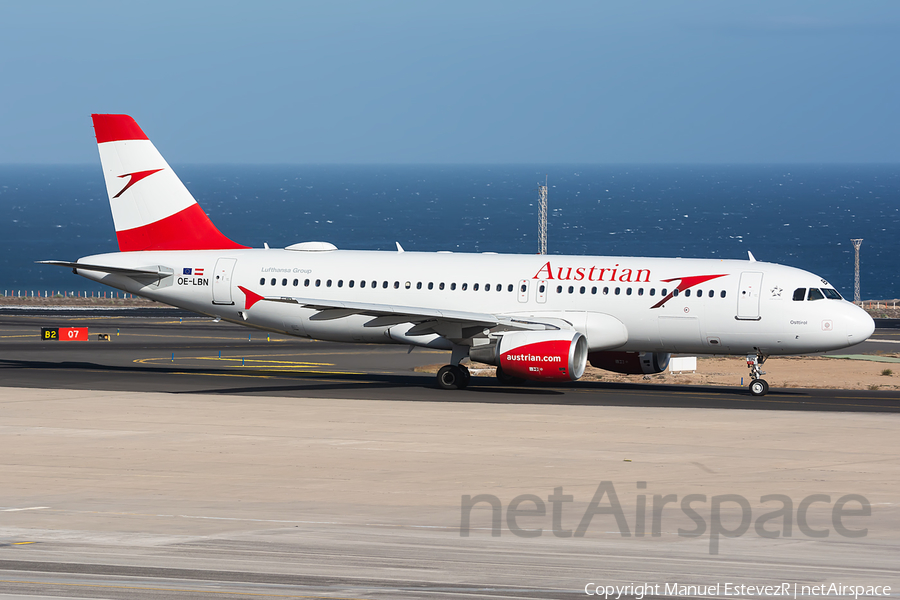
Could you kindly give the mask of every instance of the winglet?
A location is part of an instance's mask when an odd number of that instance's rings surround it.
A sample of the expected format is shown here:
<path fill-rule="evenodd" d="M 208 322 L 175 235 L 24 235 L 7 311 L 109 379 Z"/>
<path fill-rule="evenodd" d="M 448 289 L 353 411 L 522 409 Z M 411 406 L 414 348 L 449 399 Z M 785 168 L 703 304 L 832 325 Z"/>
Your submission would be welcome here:
<path fill-rule="evenodd" d="M 260 301 L 265 299 L 264 297 L 242 286 L 238 286 L 241 291 L 245 294 L 245 310 L 249 310 L 253 305 Z"/>
<path fill-rule="evenodd" d="M 399 242 L 395 242 L 397 249 L 398 252 L 400 253 L 404 252 L 404 250 L 400 244 Z"/>
<path fill-rule="evenodd" d="M 748 255 L 750 263 L 751 262 L 756 262 L 756 260 L 752 253 L 753 252 L 748 251 Z"/>

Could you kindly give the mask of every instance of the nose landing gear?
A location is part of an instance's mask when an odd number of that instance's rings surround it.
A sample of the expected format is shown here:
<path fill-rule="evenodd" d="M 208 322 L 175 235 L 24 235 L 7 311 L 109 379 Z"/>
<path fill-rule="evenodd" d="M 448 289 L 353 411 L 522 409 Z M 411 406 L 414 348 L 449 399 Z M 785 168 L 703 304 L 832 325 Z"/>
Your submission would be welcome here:
<path fill-rule="evenodd" d="M 768 356 L 759 351 L 756 355 L 751 354 L 747 355 L 747 365 L 750 369 L 751 381 L 749 385 L 749 390 L 752 396 L 764 396 L 769 390 L 769 384 L 760 377 L 766 373 L 761 370 L 761 365 L 767 360 Z"/>

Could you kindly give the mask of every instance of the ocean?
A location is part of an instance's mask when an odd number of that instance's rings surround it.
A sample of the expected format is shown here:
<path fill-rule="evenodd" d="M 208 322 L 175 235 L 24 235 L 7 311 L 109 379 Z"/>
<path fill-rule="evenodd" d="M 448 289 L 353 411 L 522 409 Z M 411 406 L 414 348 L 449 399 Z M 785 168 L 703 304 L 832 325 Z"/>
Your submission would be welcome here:
<path fill-rule="evenodd" d="M 820 274 L 848 298 L 853 297 L 854 253 L 850 238 L 861 238 L 861 289 L 863 299 L 887 299 L 900 297 L 895 271 L 900 244 L 900 165 L 700 166 L 497 165 L 341 166 L 336 165 L 172 166 L 221 231 L 236 241 L 253 247 L 281 247 L 301 241 L 322 240 L 345 249 L 394 250 L 397 241 L 408 251 L 537 253 L 537 185 L 549 181 L 549 254 L 623 255 L 744 259 L 750 250 L 757 260 L 791 265 Z M 64 269 L 33 264 L 38 259 L 73 260 L 89 254 L 118 251 L 100 166 L 24 166 L 0 165 L 0 204 L 5 212 L 0 228 L 4 250 L 0 263 L 0 291 L 104 290 Z"/>

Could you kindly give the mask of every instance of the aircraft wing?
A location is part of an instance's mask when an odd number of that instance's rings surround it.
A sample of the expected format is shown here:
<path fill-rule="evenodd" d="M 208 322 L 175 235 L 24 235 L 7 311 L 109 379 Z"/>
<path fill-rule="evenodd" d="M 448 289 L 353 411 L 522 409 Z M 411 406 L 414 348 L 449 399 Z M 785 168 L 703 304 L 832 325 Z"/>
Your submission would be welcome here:
<path fill-rule="evenodd" d="M 406 335 L 421 335 L 438 334 L 453 340 L 466 338 L 486 328 L 496 330 L 532 330 L 561 329 L 557 324 L 546 321 L 531 320 L 519 317 L 508 317 L 484 313 L 371 303 L 303 298 L 299 297 L 279 296 L 264 297 L 243 287 L 238 287 L 246 296 L 245 308 L 248 309 L 260 301 L 294 304 L 318 311 L 310 317 L 311 321 L 340 319 L 353 315 L 363 315 L 373 317 L 363 326 L 368 327 L 387 327 L 404 323 L 416 323 Z"/>
<path fill-rule="evenodd" d="M 49 260 L 45 261 L 34 261 L 38 264 L 43 264 L 66 267 L 74 269 L 126 275 L 126 276 L 153 277 L 159 277 L 172 274 L 169 272 L 163 272 L 157 267 L 151 267 L 140 269 L 87 264 L 74 262 Z"/>

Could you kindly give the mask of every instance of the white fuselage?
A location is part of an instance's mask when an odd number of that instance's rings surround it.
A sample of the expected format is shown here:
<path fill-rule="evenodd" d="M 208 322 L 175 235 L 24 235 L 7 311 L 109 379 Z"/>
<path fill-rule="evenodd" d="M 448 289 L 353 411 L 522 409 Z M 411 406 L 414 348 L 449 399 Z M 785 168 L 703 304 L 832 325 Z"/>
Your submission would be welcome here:
<path fill-rule="evenodd" d="M 80 269 L 81 275 L 122 290 L 223 320 L 290 335 L 333 341 L 411 344 L 450 349 L 450 342 L 435 334 L 425 336 L 403 335 L 413 324 L 391 323 L 372 326 L 372 316 L 336 310 L 328 312 L 291 303 L 260 302 L 247 309 L 242 286 L 266 298 L 277 296 L 334 302 L 352 302 L 561 320 L 587 336 L 590 349 L 722 354 L 762 353 L 769 355 L 817 352 L 846 347 L 864 341 L 874 330 L 873 320 L 858 307 L 842 299 L 793 300 L 798 288 L 831 288 L 822 278 L 802 270 L 775 264 L 749 261 L 623 257 L 512 255 L 363 251 L 315 251 L 268 249 L 125 252 L 85 257 L 78 262 L 133 268 L 162 268 L 173 275 L 150 281 Z M 591 316 L 612 316 L 627 329 L 627 340 L 611 348 L 602 328 L 590 328 Z M 679 286 L 687 287 L 660 306 L 659 302 Z"/>

